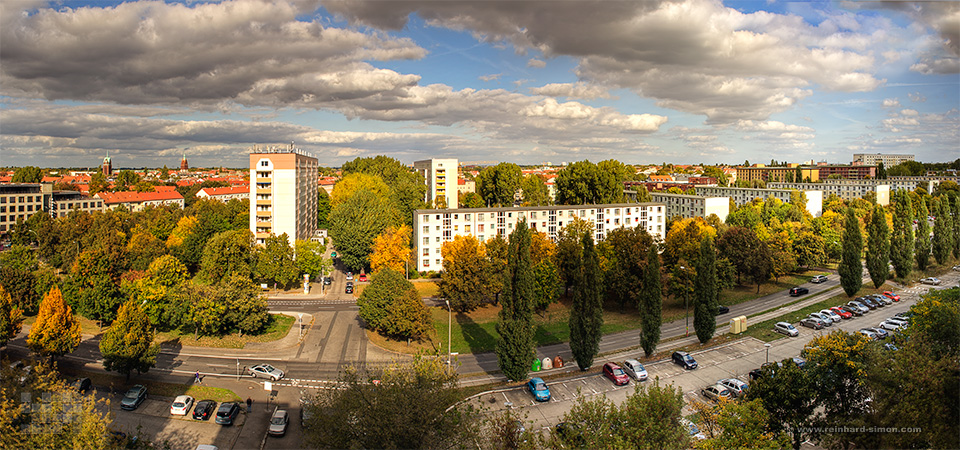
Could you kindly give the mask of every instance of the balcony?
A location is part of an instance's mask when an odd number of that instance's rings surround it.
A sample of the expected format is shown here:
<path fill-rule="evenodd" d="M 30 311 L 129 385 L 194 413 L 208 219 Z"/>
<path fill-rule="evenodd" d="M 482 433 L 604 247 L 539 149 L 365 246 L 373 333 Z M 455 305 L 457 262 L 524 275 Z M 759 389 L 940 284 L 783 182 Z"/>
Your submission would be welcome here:
<path fill-rule="evenodd" d="M 258 187 L 256 191 L 256 194 L 272 194 L 272 188 L 260 188 Z"/>
<path fill-rule="evenodd" d="M 259 177 L 259 175 L 256 179 L 256 183 L 272 183 L 272 177 Z"/>
<path fill-rule="evenodd" d="M 257 205 L 261 205 L 272 206 L 272 199 L 257 199 L 256 202 Z"/>

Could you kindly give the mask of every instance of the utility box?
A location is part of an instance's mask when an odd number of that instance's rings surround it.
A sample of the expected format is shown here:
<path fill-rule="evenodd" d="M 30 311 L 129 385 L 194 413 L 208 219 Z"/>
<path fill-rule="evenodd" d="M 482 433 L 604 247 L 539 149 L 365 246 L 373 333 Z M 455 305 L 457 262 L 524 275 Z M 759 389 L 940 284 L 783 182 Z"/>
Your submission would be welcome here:
<path fill-rule="evenodd" d="M 741 334 L 747 330 L 747 320 L 746 316 L 739 316 L 730 320 L 730 334 Z"/>
<path fill-rule="evenodd" d="M 548 370 L 553 368 L 553 366 L 551 358 L 547 357 L 546 357 L 542 359 L 541 368 L 541 370 Z"/>

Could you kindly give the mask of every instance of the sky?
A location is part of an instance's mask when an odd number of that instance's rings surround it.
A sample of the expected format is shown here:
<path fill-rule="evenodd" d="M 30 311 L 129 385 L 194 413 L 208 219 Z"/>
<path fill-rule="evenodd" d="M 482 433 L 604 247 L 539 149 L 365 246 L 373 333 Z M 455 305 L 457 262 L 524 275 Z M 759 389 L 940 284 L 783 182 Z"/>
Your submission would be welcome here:
<path fill-rule="evenodd" d="M 655 0 L 615 1 L 558 0 L 526 1 L 359 0 L 89 1 L 4 0 L 0 2 L 0 166 L 95 167 L 109 154 L 115 167 L 178 167 L 183 155 L 193 167 L 246 167 L 250 148 L 294 144 L 330 167 L 360 157 L 385 154 L 406 163 L 429 158 L 457 158 L 463 163 L 491 164 L 503 161 L 526 165 L 616 159 L 629 164 L 738 164 L 776 161 L 850 163 L 853 153 L 908 153 L 927 163 L 960 159 L 960 1 L 907 2 Z"/>

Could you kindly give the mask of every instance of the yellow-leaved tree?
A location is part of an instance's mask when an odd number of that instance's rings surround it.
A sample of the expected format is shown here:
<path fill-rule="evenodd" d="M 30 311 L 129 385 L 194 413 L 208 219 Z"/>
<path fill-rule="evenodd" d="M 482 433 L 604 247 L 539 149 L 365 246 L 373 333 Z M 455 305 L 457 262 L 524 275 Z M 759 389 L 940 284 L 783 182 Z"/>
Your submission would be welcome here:
<path fill-rule="evenodd" d="M 42 299 L 36 320 L 31 328 L 27 341 L 28 347 L 39 355 L 52 357 L 66 354 L 75 350 L 81 341 L 81 331 L 79 323 L 73 315 L 72 310 L 65 302 L 59 288 L 54 286 Z"/>
<path fill-rule="evenodd" d="M 400 273 L 405 273 L 407 265 L 411 258 L 410 242 L 412 229 L 404 224 L 398 227 L 388 227 L 385 231 L 375 238 L 373 248 L 373 252 L 370 257 L 371 269 L 374 273 L 383 268 L 388 267 Z"/>
<path fill-rule="evenodd" d="M 21 330 L 23 320 L 22 311 L 14 305 L 11 295 L 0 285 L 0 346 L 5 345 L 9 340 L 14 338 Z"/>

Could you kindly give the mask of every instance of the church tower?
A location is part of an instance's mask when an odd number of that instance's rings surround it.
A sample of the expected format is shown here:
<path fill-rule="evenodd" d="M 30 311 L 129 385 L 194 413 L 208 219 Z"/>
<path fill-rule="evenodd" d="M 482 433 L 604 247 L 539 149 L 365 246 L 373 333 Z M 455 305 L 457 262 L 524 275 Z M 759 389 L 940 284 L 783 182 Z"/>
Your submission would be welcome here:
<path fill-rule="evenodd" d="M 180 172 L 184 172 L 188 171 L 189 167 L 187 160 L 184 152 L 180 165 Z"/>
<path fill-rule="evenodd" d="M 112 174 L 112 166 L 111 159 L 108 152 L 103 160 L 101 168 L 102 174 L 106 177 L 110 177 Z"/>

